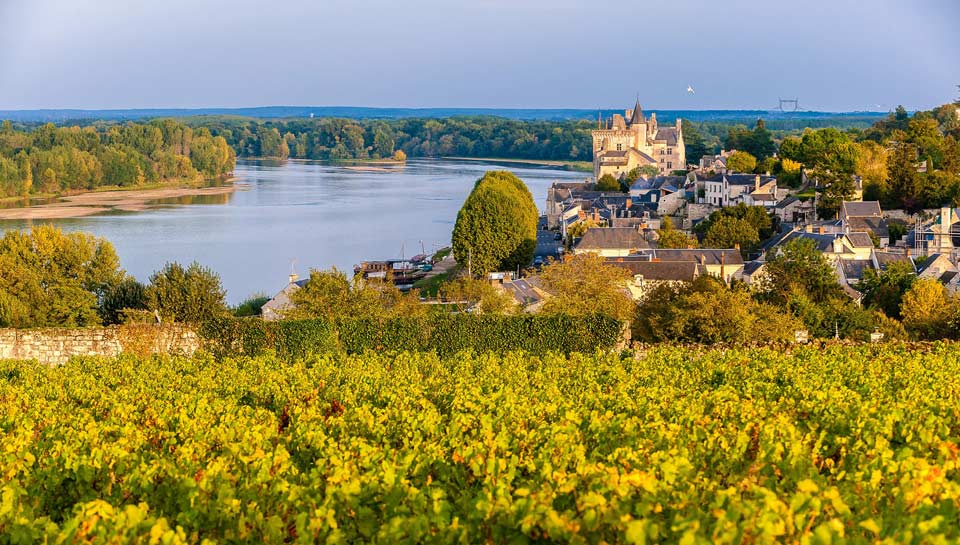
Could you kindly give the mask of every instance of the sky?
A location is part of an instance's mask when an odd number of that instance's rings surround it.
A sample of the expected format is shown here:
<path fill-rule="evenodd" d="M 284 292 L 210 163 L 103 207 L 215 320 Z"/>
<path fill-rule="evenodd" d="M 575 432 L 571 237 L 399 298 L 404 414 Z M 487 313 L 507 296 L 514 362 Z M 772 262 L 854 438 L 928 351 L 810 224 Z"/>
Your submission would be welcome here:
<path fill-rule="evenodd" d="M 241 107 L 278 105 L 401 107 L 629 108 L 638 94 L 645 109 L 768 109 L 778 106 L 778 98 L 798 98 L 801 108 L 820 111 L 889 110 L 900 104 L 920 110 L 958 99 L 960 79 L 960 0 L 807 0 L 800 2 L 749 0 L 280 0 L 0 0 L 0 109 L 82 108 L 87 109 Z"/>

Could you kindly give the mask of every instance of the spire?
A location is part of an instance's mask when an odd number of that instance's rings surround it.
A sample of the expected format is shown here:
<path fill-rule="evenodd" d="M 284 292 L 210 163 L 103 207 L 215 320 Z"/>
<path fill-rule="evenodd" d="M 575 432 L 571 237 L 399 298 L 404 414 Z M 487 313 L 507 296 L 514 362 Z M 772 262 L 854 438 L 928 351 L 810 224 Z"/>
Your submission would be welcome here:
<path fill-rule="evenodd" d="M 638 93 L 635 106 L 633 110 L 631 118 L 629 121 L 629 125 L 644 123 L 645 121 L 642 109 L 639 100 L 639 95 Z"/>

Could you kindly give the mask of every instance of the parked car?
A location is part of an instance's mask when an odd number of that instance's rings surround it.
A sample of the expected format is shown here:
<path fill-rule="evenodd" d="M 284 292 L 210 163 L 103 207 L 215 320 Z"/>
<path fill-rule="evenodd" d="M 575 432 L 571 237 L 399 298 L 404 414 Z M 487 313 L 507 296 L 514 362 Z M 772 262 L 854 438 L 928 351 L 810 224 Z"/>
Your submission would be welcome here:
<path fill-rule="evenodd" d="M 539 266 L 543 265 L 544 261 L 543 257 L 541 256 L 536 256 L 534 259 L 533 263 L 535 266 Z"/>

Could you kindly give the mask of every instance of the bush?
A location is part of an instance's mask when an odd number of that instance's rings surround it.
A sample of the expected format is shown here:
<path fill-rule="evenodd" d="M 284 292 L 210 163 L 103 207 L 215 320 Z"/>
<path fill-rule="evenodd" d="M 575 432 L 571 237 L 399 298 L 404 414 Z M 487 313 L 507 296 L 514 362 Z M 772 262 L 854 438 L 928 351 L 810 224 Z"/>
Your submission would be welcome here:
<path fill-rule="evenodd" d="M 217 357 L 244 355 L 253 356 L 269 352 L 288 359 L 297 359 L 308 355 L 339 350 L 352 354 L 370 351 L 430 351 L 446 357 L 463 350 L 501 353 L 519 350 L 537 353 L 553 352 L 568 353 L 612 349 L 621 339 L 621 324 L 616 319 L 600 315 L 578 317 L 563 315 L 527 315 L 511 316 L 460 314 L 440 314 L 427 317 L 399 318 L 343 318 L 332 321 L 323 319 L 270 322 L 255 319 L 219 318 L 203 324 L 199 334 L 210 342 L 210 351 Z"/>

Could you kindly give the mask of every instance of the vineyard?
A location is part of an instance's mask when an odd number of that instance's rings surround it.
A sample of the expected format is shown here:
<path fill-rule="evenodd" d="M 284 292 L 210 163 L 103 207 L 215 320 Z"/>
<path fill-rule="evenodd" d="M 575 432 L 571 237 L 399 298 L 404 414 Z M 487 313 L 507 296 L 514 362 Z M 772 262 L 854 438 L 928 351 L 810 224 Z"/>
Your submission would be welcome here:
<path fill-rule="evenodd" d="M 0 543 L 530 543 L 943 543 L 960 541 L 960 345 L 935 344 L 920 349 L 901 346 L 734 350 L 658 347 L 641 354 L 481 355 L 469 351 L 452 357 L 407 353 L 325 354 L 291 362 L 271 356 L 216 360 L 211 357 L 82 359 L 57 367 L 0 361 Z"/>

